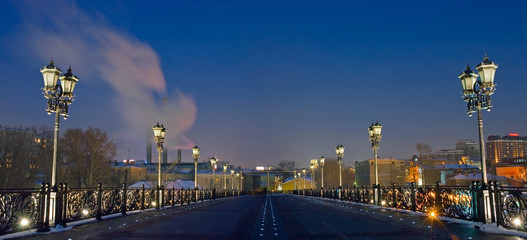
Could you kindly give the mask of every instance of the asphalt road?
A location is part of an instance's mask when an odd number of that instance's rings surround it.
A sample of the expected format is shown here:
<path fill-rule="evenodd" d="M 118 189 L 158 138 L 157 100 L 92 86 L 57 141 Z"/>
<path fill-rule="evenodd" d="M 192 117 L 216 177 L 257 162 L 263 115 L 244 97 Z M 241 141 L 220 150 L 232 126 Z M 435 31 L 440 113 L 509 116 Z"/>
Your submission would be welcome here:
<path fill-rule="evenodd" d="M 276 239 L 433 239 L 523 239 L 515 236 L 490 234 L 458 224 L 442 222 L 438 220 L 425 217 L 339 202 L 314 198 L 290 195 L 273 195 L 271 196 L 245 196 L 171 208 L 163 210 L 128 215 L 94 223 L 77 226 L 68 231 L 22 237 L 22 239 L 62 239 L 66 240 L 89 239 Z"/>

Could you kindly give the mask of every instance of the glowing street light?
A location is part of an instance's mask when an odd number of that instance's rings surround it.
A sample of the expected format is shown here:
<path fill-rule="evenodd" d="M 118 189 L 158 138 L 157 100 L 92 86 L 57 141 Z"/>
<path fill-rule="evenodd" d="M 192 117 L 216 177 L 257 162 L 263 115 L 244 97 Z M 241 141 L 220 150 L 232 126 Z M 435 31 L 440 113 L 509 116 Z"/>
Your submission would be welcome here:
<path fill-rule="evenodd" d="M 321 189 L 325 188 L 324 187 L 324 170 L 325 160 L 324 156 L 321 156 L 320 160 L 321 172 Z"/>
<path fill-rule="evenodd" d="M 210 160 L 212 169 L 213 171 L 213 185 L 212 187 L 214 191 L 215 188 L 215 176 L 216 164 L 218 160 L 217 157 L 212 157 Z"/>
<path fill-rule="evenodd" d="M 198 170 L 197 164 L 198 166 L 198 161 L 200 150 L 200 148 L 196 145 L 192 148 L 193 154 L 193 156 L 195 168 L 194 190 L 195 188 L 196 202 L 198 198 L 198 189 L 197 185 L 198 179 L 197 168 Z"/>
<path fill-rule="evenodd" d="M 467 113 L 470 117 L 475 111 L 478 117 L 477 121 L 478 123 L 480 156 L 482 175 L 482 183 L 484 187 L 487 182 L 486 156 L 485 152 L 483 134 L 483 123 L 481 110 L 486 108 L 489 112 L 492 108 L 491 97 L 495 90 L 494 78 L 495 72 L 498 67 L 494 62 L 490 61 L 486 54 L 482 62 L 476 66 L 478 74 L 473 72 L 468 65 L 467 65 L 465 70 L 458 77 L 461 81 L 463 89 L 462 95 L 467 104 Z M 479 79 L 477 78 L 479 73 Z"/>
<path fill-rule="evenodd" d="M 485 210 L 485 221 L 490 222 L 492 217 L 489 213 L 491 212 L 491 205 L 489 199 L 489 191 L 487 188 L 487 172 L 485 148 L 483 131 L 482 108 L 490 111 L 492 107 L 491 100 L 491 95 L 493 95 L 495 90 L 494 78 L 496 70 L 499 67 L 485 55 L 482 63 L 478 64 L 476 67 L 478 74 L 473 72 L 468 65 L 465 70 L 458 77 L 461 81 L 463 89 L 462 95 L 467 104 L 467 113 L 470 117 L 475 111 L 477 114 L 477 119 L 479 134 L 479 145 L 481 166 L 482 178 L 482 188 Z"/>
<path fill-rule="evenodd" d="M 60 76 L 62 71 L 54 65 L 52 58 L 48 66 L 44 66 L 40 71 L 42 74 L 44 82 L 43 94 L 47 101 L 47 106 L 46 110 L 49 116 L 53 112 L 55 112 L 55 118 L 54 139 L 53 152 L 52 169 L 51 182 L 52 190 L 50 198 L 50 204 L 52 205 L 49 219 L 51 225 L 55 224 L 55 211 L 52 209 L 59 210 L 56 206 L 56 176 L 57 154 L 60 124 L 60 114 L 66 120 L 68 116 L 68 107 L 73 101 L 75 96 L 73 94 L 74 89 L 79 79 L 72 73 L 71 66 L 68 68 L 68 72 Z M 60 78 L 60 83 L 57 82 Z"/>
<path fill-rule="evenodd" d="M 337 160 L 337 161 L 339 165 L 339 192 L 338 190 L 339 195 L 339 199 L 341 199 L 342 195 L 342 159 L 344 155 L 344 151 L 345 147 L 343 145 L 339 145 L 334 149 L 336 150 Z"/>
<path fill-rule="evenodd" d="M 314 173 L 315 163 L 313 162 L 312 161 L 310 165 L 311 173 L 311 184 L 310 189 L 313 189 L 313 184 L 315 180 L 314 179 Z"/>
<path fill-rule="evenodd" d="M 381 133 L 382 127 L 382 125 L 377 122 L 374 124 L 372 123 L 370 127 L 367 129 L 369 134 L 369 141 L 370 139 L 372 149 L 374 153 L 374 158 L 375 180 L 375 185 L 374 189 L 375 193 L 375 204 L 379 204 L 378 193 L 378 188 L 379 182 L 378 175 L 377 152 L 379 148 L 379 144 L 382 137 Z"/>
<path fill-rule="evenodd" d="M 162 198 L 161 177 L 161 158 L 163 149 L 163 145 L 165 141 L 166 131 L 167 130 L 163 125 L 159 125 L 159 123 L 157 123 L 153 128 L 154 135 L 154 139 L 157 145 L 158 155 L 158 183 L 157 187 L 158 195 L 156 207 L 156 209 L 160 209 L 160 207 L 162 203 Z"/>

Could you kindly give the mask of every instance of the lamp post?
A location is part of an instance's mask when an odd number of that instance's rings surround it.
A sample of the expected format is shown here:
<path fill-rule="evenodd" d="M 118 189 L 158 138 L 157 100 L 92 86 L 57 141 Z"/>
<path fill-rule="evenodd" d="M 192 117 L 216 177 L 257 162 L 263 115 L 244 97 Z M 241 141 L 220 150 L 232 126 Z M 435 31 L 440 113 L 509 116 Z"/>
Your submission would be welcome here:
<path fill-rule="evenodd" d="M 153 128 L 154 135 L 154 139 L 157 145 L 158 155 L 158 183 L 157 188 L 158 196 L 157 200 L 156 209 L 160 209 L 161 203 L 162 203 L 161 176 L 161 160 L 163 148 L 163 143 L 165 142 L 166 130 L 167 130 L 163 125 L 159 125 L 159 123 L 157 123 Z"/>
<path fill-rule="evenodd" d="M 335 149 L 336 151 L 337 159 L 339 166 L 339 190 L 338 188 L 339 199 L 341 199 L 342 195 L 342 159 L 344 155 L 344 151 L 345 147 L 342 145 L 338 145 Z"/>
<path fill-rule="evenodd" d="M 297 180 L 296 181 L 297 176 L 297 173 L 295 169 L 294 171 L 294 190 L 297 190 L 297 184 L 296 186 Z"/>
<path fill-rule="evenodd" d="M 305 192 L 305 188 L 306 174 L 306 169 L 304 168 L 302 169 L 303 179 L 303 189 Z"/>
<path fill-rule="evenodd" d="M 311 181 L 311 185 L 310 188 L 313 189 L 313 182 L 315 181 L 314 178 L 314 171 L 315 163 L 313 162 L 312 161 L 310 165 L 311 173 L 311 179 L 312 177 Z"/>
<path fill-rule="evenodd" d="M 379 148 L 379 143 L 382 137 L 381 133 L 382 125 L 380 125 L 377 121 L 374 125 L 373 122 L 368 129 L 369 137 L 369 139 L 371 143 L 372 150 L 374 151 L 374 160 L 375 182 L 375 189 L 374 187 L 375 195 L 375 204 L 379 204 L 378 197 L 378 188 L 379 182 L 378 175 L 377 154 L 377 152 Z"/>
<path fill-rule="evenodd" d="M 481 110 L 484 109 L 490 111 L 492 107 L 490 96 L 494 93 L 495 89 L 494 78 L 495 72 L 498 66 L 485 55 L 483 62 L 477 65 L 476 67 L 478 74 L 473 72 L 467 64 L 465 71 L 461 73 L 458 77 L 461 81 L 463 92 L 462 94 L 464 99 L 467 103 L 467 113 L 470 117 L 476 111 L 478 119 L 477 119 L 479 134 L 479 140 L 480 156 L 482 175 L 482 183 L 484 186 L 487 182 L 486 156 L 485 153 L 483 134 L 483 123 Z M 479 73 L 479 79 L 477 78 Z"/>
<path fill-rule="evenodd" d="M 213 183 L 212 187 L 214 191 L 215 188 L 215 172 L 217 160 L 218 160 L 217 157 L 212 157 L 210 160 L 212 169 L 213 171 Z"/>
<path fill-rule="evenodd" d="M 321 173 L 321 189 L 325 188 L 324 187 L 324 173 L 325 157 L 323 156 L 322 155 L 320 159 Z"/>
<path fill-rule="evenodd" d="M 226 180 L 226 173 L 228 169 L 228 165 L 226 163 L 223 167 L 223 173 L 221 174 L 225 175 L 223 177 L 224 182 L 223 180 L 224 184 L 224 191 L 228 190 L 227 189 Z"/>
<path fill-rule="evenodd" d="M 194 186 L 196 198 L 196 202 L 197 201 L 198 195 L 198 191 L 197 183 L 198 179 L 197 170 L 198 161 L 200 149 L 196 144 L 192 149 L 193 153 L 193 156 L 195 168 L 195 181 Z"/>
<path fill-rule="evenodd" d="M 240 183 L 239 181 L 240 177 L 240 173 L 238 172 L 235 174 L 236 176 L 237 181 L 238 179 L 236 188 L 239 192 L 240 189 L 240 185 L 239 187 Z"/>
<path fill-rule="evenodd" d="M 75 96 L 73 94 L 74 89 L 79 79 L 72 73 L 71 66 L 68 68 L 68 72 L 60 76 L 62 71 L 54 65 L 52 58 L 48 66 L 44 66 L 40 71 L 42 74 L 44 82 L 43 92 L 44 96 L 47 100 L 47 106 L 46 110 L 49 116 L 53 112 L 55 112 L 54 142 L 53 149 L 52 169 L 51 182 L 52 189 L 50 200 L 50 207 L 49 223 L 53 225 L 55 224 L 55 210 L 60 211 L 56 207 L 56 192 L 57 188 L 56 183 L 56 176 L 57 154 L 60 123 L 60 114 L 66 120 L 68 116 L 68 107 L 73 101 Z M 60 78 L 60 83 L 57 82 Z"/>
<path fill-rule="evenodd" d="M 235 170 L 232 170 L 231 168 L 231 190 L 234 191 L 234 176 Z"/>
<path fill-rule="evenodd" d="M 477 74 L 472 71 L 468 65 L 467 65 L 465 70 L 458 77 L 461 81 L 463 90 L 462 95 L 467 104 L 467 113 L 470 117 L 475 111 L 477 114 L 477 121 L 479 133 L 479 143 L 482 178 L 482 186 L 485 211 L 485 222 L 491 222 L 491 205 L 489 201 L 489 191 L 486 186 L 487 182 L 487 172 L 486 159 L 483 130 L 482 109 L 490 111 L 492 107 L 491 100 L 491 96 L 495 90 L 494 78 L 496 70 L 499 67 L 485 55 L 483 61 L 475 67 L 479 74 Z"/>

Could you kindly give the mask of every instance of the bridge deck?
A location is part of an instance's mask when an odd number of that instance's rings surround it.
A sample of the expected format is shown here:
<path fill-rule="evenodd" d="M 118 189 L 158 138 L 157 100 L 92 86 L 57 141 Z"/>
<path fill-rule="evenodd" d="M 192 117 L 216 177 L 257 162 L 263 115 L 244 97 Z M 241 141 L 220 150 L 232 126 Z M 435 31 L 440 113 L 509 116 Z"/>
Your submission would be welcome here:
<path fill-rule="evenodd" d="M 447 223 L 420 216 L 347 203 L 293 195 L 272 195 L 268 196 L 245 196 L 229 199 L 211 201 L 190 205 L 180 206 L 163 210 L 134 214 L 76 227 L 68 231 L 24 237 L 24 239 L 184 239 L 406 239 L 522 239 L 515 236 L 508 236 L 485 233 L 476 229 L 452 223 Z"/>

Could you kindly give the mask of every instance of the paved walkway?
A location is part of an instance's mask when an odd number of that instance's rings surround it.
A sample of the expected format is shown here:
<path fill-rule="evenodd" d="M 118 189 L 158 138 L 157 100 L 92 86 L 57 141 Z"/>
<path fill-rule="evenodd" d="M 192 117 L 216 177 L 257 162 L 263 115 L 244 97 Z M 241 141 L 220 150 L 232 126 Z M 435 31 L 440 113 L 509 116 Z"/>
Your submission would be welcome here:
<path fill-rule="evenodd" d="M 484 233 L 476 229 L 453 223 L 447 223 L 431 218 L 347 203 L 293 195 L 272 195 L 270 196 L 243 196 L 229 199 L 213 201 L 130 215 L 78 226 L 68 231 L 28 236 L 22 239 L 62 239 L 66 240 L 89 239 L 276 239 L 433 239 L 523 239 L 519 237 Z"/>

